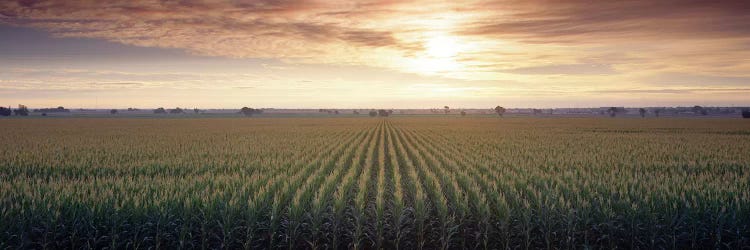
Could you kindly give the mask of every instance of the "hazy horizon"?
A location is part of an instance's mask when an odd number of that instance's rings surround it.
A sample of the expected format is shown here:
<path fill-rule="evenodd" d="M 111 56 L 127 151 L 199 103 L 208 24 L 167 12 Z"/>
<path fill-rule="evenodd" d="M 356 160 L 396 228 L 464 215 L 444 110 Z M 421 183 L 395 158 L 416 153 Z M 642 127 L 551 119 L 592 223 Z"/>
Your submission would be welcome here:
<path fill-rule="evenodd" d="M 200 107 L 178 106 L 165 106 L 143 107 L 136 106 L 124 107 L 109 107 L 105 106 L 99 107 L 86 107 L 64 106 L 60 105 L 52 106 L 31 106 L 25 105 L 29 110 L 40 109 L 50 109 L 62 107 L 68 110 L 87 110 L 108 111 L 113 109 L 120 110 L 134 109 L 142 111 L 151 111 L 155 109 L 162 108 L 167 110 L 171 109 L 180 108 L 189 111 L 193 109 L 206 110 L 238 110 L 244 107 L 271 110 L 305 110 L 314 111 L 323 109 L 332 111 L 337 110 L 341 111 L 350 110 L 377 110 L 381 109 L 392 110 L 420 110 L 424 111 L 429 110 L 444 110 L 443 106 L 428 107 L 422 108 L 400 108 L 383 106 L 379 107 L 265 107 L 245 105 L 238 107 L 229 107 L 225 108 L 219 107 Z M 543 110 L 558 109 L 596 109 L 613 107 L 630 109 L 645 108 L 690 108 L 697 105 L 685 105 L 681 106 L 613 106 L 569 107 L 514 107 L 502 106 L 509 110 L 524 110 L 539 109 Z M 449 110 L 457 112 L 461 110 L 483 110 L 492 111 L 494 107 L 449 107 Z M 732 106 L 701 106 L 707 108 L 748 108 L 750 105 L 745 106 L 741 105 L 734 105 Z M 6 108 L 16 109 L 19 105 L 5 105 Z"/>
<path fill-rule="evenodd" d="M 750 106 L 750 2 L 744 1 L 644 1 L 610 2 L 560 1 L 459 1 L 455 2 L 411 1 L 263 1 L 220 3 L 205 1 L 138 1 L 121 3 L 80 1 L 2 1 L 0 9 L 0 106 L 21 104 L 37 108 L 62 106 L 92 108 L 162 107 L 237 108 L 244 106 L 282 108 L 362 108 L 430 109 L 438 107 L 489 108 L 498 105 L 508 107 L 557 108 L 692 106 Z"/>

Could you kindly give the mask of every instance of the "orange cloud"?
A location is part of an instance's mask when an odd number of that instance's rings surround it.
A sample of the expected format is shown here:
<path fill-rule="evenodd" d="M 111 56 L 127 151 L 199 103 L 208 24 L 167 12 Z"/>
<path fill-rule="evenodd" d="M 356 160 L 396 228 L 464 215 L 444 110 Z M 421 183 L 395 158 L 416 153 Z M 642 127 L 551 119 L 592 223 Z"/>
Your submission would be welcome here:
<path fill-rule="evenodd" d="M 315 65 L 351 65 L 378 68 L 386 71 L 414 73 L 455 81 L 457 85 L 442 88 L 470 94 L 527 93 L 556 90 L 605 95 L 646 89 L 651 93 L 711 92 L 710 90 L 744 91 L 750 70 L 750 1 L 663 0 L 603 1 L 546 0 L 542 1 L 503 0 L 439 1 L 344 1 L 266 0 L 244 1 L 162 1 L 154 0 L 132 1 L 38 1 L 0 1 L 0 23 L 44 29 L 58 36 L 96 38 L 130 45 L 181 49 L 194 54 L 235 58 L 268 58 L 292 64 Z M 365 82 L 372 76 L 360 76 L 348 82 Z M 701 75 L 685 80 L 681 74 Z M 128 79 L 114 77 L 110 83 Z M 445 84 L 441 82 L 419 82 L 427 84 Z M 241 84 L 233 87 L 248 88 Z"/>

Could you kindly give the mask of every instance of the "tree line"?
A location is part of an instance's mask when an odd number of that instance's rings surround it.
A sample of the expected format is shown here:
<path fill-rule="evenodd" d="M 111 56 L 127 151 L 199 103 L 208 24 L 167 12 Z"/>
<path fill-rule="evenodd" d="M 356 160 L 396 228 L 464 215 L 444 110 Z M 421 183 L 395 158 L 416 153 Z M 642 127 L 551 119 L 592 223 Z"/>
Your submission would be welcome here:
<path fill-rule="evenodd" d="M 708 108 L 698 105 L 692 107 L 686 108 L 655 108 L 650 110 L 645 108 L 639 108 L 638 112 L 640 116 L 645 118 L 648 113 L 653 113 L 655 117 L 660 117 L 660 115 L 668 111 L 675 113 L 684 113 L 686 112 L 696 114 L 694 115 L 707 116 L 711 112 L 717 113 L 721 113 L 721 110 L 718 108 Z M 624 114 L 628 112 L 622 107 L 611 107 L 606 110 L 607 114 L 612 117 L 615 117 L 619 114 Z M 740 112 L 743 118 L 750 118 L 750 109 L 744 109 Z"/>
<path fill-rule="evenodd" d="M 689 108 L 652 108 L 654 109 L 639 108 L 638 113 L 641 117 L 645 117 L 650 113 L 657 117 L 666 112 L 677 113 L 691 112 L 697 115 L 706 116 L 711 112 L 726 114 L 719 108 L 708 108 L 697 105 Z M 24 105 L 19 105 L 15 110 L 10 107 L 0 107 L 0 116 L 28 116 L 32 112 Z M 153 114 L 182 114 L 187 113 L 189 109 L 185 109 L 177 107 L 173 109 L 167 109 L 160 107 L 153 110 Z M 629 113 L 624 107 L 611 107 L 599 111 L 602 115 L 607 114 L 611 117 L 616 117 L 617 115 Z M 50 113 L 70 113 L 69 109 L 60 106 L 56 108 L 49 108 L 35 109 L 32 111 L 36 113 L 41 112 L 43 117 Z M 394 110 L 378 109 L 380 110 L 371 109 L 368 114 L 371 117 L 387 117 L 393 114 Z M 247 107 L 243 107 L 237 112 L 246 116 L 251 116 L 263 113 L 263 109 L 258 109 Z M 501 106 L 496 106 L 492 111 L 501 117 L 506 113 L 507 109 Z M 444 106 L 442 110 L 432 108 L 431 112 L 449 114 L 451 111 L 449 106 Z M 319 112 L 338 115 L 340 110 L 319 109 Z M 745 108 L 741 112 L 742 118 L 750 118 L 750 109 Z M 533 114 L 536 115 L 544 113 L 541 109 L 533 109 Z M 193 113 L 198 114 L 204 111 L 194 107 Z M 110 114 L 114 115 L 120 112 L 116 109 L 111 109 Z M 461 109 L 460 116 L 466 116 L 467 112 Z M 139 109 L 133 108 L 128 108 L 127 111 L 139 111 Z M 352 114 L 359 115 L 359 111 L 353 109 Z"/>
<path fill-rule="evenodd" d="M 0 107 L 0 115 L 5 116 L 9 116 L 12 114 L 18 116 L 28 116 L 30 113 L 29 109 L 24 105 L 18 105 L 18 109 L 11 109 L 11 107 L 10 106 L 6 108 L 4 107 Z"/>

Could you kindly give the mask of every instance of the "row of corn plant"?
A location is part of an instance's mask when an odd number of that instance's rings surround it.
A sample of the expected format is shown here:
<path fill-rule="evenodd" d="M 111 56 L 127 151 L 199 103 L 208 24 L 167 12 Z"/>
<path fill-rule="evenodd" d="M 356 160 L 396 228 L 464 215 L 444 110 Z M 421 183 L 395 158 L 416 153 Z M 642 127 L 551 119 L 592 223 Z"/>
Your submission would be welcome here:
<path fill-rule="evenodd" d="M 723 248 L 740 249 L 750 243 L 750 155 L 749 128 L 744 121 L 721 119 L 585 119 L 391 117 L 385 118 L 183 119 L 2 119 L 0 123 L 16 132 L 0 134 L 0 163 L 0 248 L 245 248 L 350 248 L 367 249 L 482 248 L 486 249 L 541 248 L 669 248 L 692 249 Z"/>

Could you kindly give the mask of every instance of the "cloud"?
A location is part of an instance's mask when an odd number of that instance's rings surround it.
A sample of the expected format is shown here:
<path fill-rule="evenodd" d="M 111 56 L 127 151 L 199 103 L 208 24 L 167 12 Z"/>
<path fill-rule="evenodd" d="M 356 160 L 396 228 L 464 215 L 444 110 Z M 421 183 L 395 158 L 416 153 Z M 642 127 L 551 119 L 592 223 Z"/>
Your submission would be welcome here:
<path fill-rule="evenodd" d="M 38 89 L 53 89 L 76 90 L 101 89 L 147 89 L 160 88 L 183 89 L 231 89 L 237 86 L 246 86 L 251 83 L 257 85 L 258 82 L 264 81 L 268 78 L 257 74 L 239 73 L 224 73 L 188 72 L 173 72 L 157 73 L 113 71 L 81 69 L 44 69 L 22 68 L 11 68 L 7 69 L 0 69 L 1 82 L 4 88 L 29 90 Z"/>
<path fill-rule="evenodd" d="M 616 72 L 610 65 L 598 64 L 568 64 L 566 65 L 551 65 L 519 68 L 504 70 L 502 72 L 518 74 L 540 74 L 542 75 L 547 74 L 570 75 L 598 75 L 615 74 Z"/>
<path fill-rule="evenodd" d="M 251 67 L 239 66 L 232 71 L 216 66 L 217 75 L 195 74 L 136 74 L 117 72 L 47 72 L 6 74 L 4 80 L 37 84 L 44 81 L 86 85 L 90 82 L 143 82 L 162 86 L 202 88 L 216 82 L 229 89 L 254 88 L 264 90 L 260 83 L 273 82 L 280 89 L 301 78 L 326 75 L 324 80 L 318 79 L 307 88 L 319 87 L 329 80 L 342 79 L 341 85 L 363 85 L 378 81 L 389 87 L 416 83 L 439 84 L 452 81 L 462 85 L 443 89 L 474 96 L 486 93 L 523 93 L 547 90 L 601 94 L 597 89 L 605 88 L 630 93 L 672 94 L 706 92 L 706 87 L 740 90 L 747 85 L 750 69 L 750 1 L 664 0 L 597 1 L 557 0 L 527 1 L 518 0 L 416 1 L 386 0 L 336 1 L 275 0 L 237 1 L 184 0 L 180 1 L 145 0 L 131 1 L 41 0 L 37 1 L 0 1 L 0 23 L 45 30 L 58 38 L 90 38 L 143 47 L 172 48 L 193 55 L 205 55 L 220 58 L 257 58 L 278 63 L 265 68 L 263 78 L 236 74 Z M 471 81 L 487 82 L 480 92 L 471 89 Z M 427 78 L 399 76 L 404 73 L 416 73 Z M 121 62 L 128 58 L 115 53 L 114 59 Z M 337 67 L 360 67 L 364 70 Z"/>
<path fill-rule="evenodd" d="M 601 94 L 654 94 L 658 95 L 667 94 L 672 94 L 679 95 L 686 94 L 727 93 L 750 93 L 750 88 L 687 88 L 683 89 L 627 89 L 605 90 L 601 90 L 589 91 L 590 93 Z"/>
<path fill-rule="evenodd" d="M 654 40 L 724 38 L 746 38 L 750 31 L 750 2 L 746 1 L 667 0 L 652 1 L 648 0 L 635 0 L 631 1 L 599 1 L 595 3 L 587 1 L 497 1 L 486 8 L 493 10 L 506 10 L 508 15 L 489 17 L 474 22 L 463 34 L 504 37 L 517 37 L 533 43 L 579 43 L 616 42 L 631 43 L 635 41 Z"/>
<path fill-rule="evenodd" d="M 149 47 L 178 48 L 197 54 L 219 56 L 249 58 L 302 58 L 319 57 L 331 62 L 343 61 L 338 54 L 329 53 L 335 50 L 353 50 L 376 47 L 399 47 L 400 41 L 388 30 L 347 24 L 338 19 L 315 18 L 317 14 L 336 8 L 341 8 L 346 12 L 347 6 L 323 5 L 308 1 L 279 1 L 273 0 L 227 3 L 196 1 L 135 1 L 131 2 L 83 1 L 5 1 L 0 4 L 0 14 L 13 18 L 5 18 L 5 23 L 42 28 L 62 37 L 99 38 L 126 44 Z"/>
<path fill-rule="evenodd" d="M 646 42 L 646 47 L 679 39 L 703 40 L 708 39 L 740 39 L 730 46 L 748 47 L 750 30 L 750 1 L 667 0 L 599 1 L 530 1 L 510 0 L 445 2 L 423 1 L 323 1 L 288 0 L 233 1 L 226 2 L 193 0 L 181 1 L 89 1 L 75 0 L 61 1 L 49 0 L 31 1 L 0 1 L 0 14 L 4 23 L 42 28 L 58 36 L 96 38 L 138 46 L 183 49 L 195 54 L 241 58 L 271 58 L 318 63 L 363 65 L 404 69 L 403 65 L 396 65 L 380 62 L 384 59 L 407 60 L 421 55 L 432 33 L 467 37 L 461 42 L 476 47 L 465 51 L 460 59 L 474 65 L 491 65 L 486 59 L 508 42 L 515 42 L 521 51 L 538 45 L 559 44 L 581 48 L 594 45 L 617 46 L 605 51 L 585 51 L 579 56 L 590 56 L 599 53 L 619 53 L 623 46 Z M 538 63 L 528 59 L 547 54 L 558 61 L 548 61 L 543 64 L 572 64 L 559 57 L 570 57 L 571 51 L 542 47 L 523 59 L 516 67 L 537 67 Z"/>
<path fill-rule="evenodd" d="M 750 83 L 750 77 L 734 76 L 724 76 L 706 75 L 691 73 L 669 72 L 661 73 L 647 77 L 642 81 L 645 83 L 658 86 L 748 86 Z"/>

